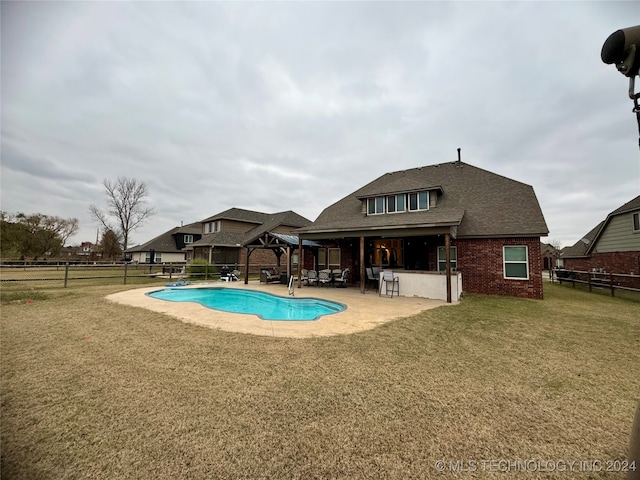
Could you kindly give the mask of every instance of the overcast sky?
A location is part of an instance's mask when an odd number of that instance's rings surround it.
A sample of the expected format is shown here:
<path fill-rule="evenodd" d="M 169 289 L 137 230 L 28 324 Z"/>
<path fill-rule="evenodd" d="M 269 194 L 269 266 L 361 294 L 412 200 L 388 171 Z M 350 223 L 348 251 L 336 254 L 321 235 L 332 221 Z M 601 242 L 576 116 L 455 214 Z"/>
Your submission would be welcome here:
<path fill-rule="evenodd" d="M 2 112 L 1 209 L 8 212 L 40 213 L 80 219 L 80 231 L 70 242 L 95 241 L 97 224 L 87 213 L 90 203 L 105 205 L 102 180 L 126 176 L 146 182 L 156 215 L 132 235 L 135 246 L 181 224 L 195 222 L 235 206 L 272 213 L 291 209 L 314 221 L 322 209 L 386 172 L 457 160 L 456 148 L 462 148 L 463 161 L 534 186 L 550 231 L 548 238 L 572 245 L 616 208 L 640 194 L 640 159 L 637 123 L 628 94 L 628 79 L 599 59 L 603 42 L 617 29 L 640 24 L 638 2 L 321 2 L 317 3 L 279 2 L 1 2 Z"/>

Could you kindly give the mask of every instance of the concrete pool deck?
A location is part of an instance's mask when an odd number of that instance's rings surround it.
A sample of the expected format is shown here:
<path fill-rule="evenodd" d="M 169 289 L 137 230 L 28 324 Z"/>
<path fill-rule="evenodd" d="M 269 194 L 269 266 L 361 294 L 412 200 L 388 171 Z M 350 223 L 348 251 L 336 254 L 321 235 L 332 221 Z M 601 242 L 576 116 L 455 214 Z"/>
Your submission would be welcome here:
<path fill-rule="evenodd" d="M 376 291 L 370 290 L 363 295 L 358 288 L 307 287 L 295 288 L 294 293 L 296 297 L 315 297 L 339 302 L 348 306 L 345 311 L 330 315 L 326 315 L 315 321 L 297 321 L 263 320 L 255 315 L 230 313 L 211 309 L 195 303 L 166 301 L 150 297 L 145 294 L 165 287 L 157 286 L 124 291 L 106 296 L 107 300 L 126 305 L 143 308 L 175 317 L 184 322 L 226 331 L 278 337 L 301 338 L 347 334 L 368 330 L 393 320 L 414 315 L 422 311 L 446 305 L 444 301 L 413 297 L 379 297 Z M 241 282 L 214 282 L 190 285 L 182 288 L 220 287 L 256 290 L 287 297 L 288 291 L 285 285 L 273 284 L 265 285 L 255 281 L 245 285 Z"/>

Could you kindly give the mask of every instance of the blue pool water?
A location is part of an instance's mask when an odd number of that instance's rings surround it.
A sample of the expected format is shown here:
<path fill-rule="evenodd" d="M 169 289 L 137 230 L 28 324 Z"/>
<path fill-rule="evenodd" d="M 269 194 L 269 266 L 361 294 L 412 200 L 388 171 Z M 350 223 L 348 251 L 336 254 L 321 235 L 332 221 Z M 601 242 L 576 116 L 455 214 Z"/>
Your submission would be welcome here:
<path fill-rule="evenodd" d="M 233 313 L 254 314 L 265 320 L 286 320 L 309 321 L 317 320 L 320 316 L 337 313 L 346 309 L 345 305 L 335 302 L 314 298 L 281 297 L 267 293 L 256 291 L 214 287 L 216 288 L 169 288 L 148 293 L 150 297 L 177 302 L 195 302 L 209 308 Z"/>

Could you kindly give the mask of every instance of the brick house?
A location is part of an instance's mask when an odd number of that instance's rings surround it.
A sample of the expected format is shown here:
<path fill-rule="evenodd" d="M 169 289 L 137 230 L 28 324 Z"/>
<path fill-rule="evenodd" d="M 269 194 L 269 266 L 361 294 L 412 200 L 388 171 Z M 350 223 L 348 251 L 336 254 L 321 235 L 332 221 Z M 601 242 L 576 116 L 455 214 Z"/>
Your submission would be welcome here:
<path fill-rule="evenodd" d="M 542 285 L 540 237 L 548 235 L 548 230 L 536 196 L 531 186 L 476 167 L 461 161 L 457 161 L 388 173 L 371 182 L 325 209 L 313 224 L 296 230 L 300 238 L 322 242 L 324 247 L 304 256 L 306 268 L 350 268 L 364 293 L 368 266 L 392 270 L 399 278 L 401 295 L 458 300 L 463 291 L 540 299 L 543 295 Z"/>
<path fill-rule="evenodd" d="M 601 222 L 573 245 L 562 249 L 561 256 L 564 268 L 569 270 L 588 271 L 595 270 L 621 274 L 640 274 L 640 195 L 610 213 L 605 220 Z"/>
<path fill-rule="evenodd" d="M 153 255 L 153 263 L 179 263 L 186 262 L 186 256 L 183 250 L 185 247 L 199 240 L 202 236 L 200 222 L 190 224 L 176 227 L 142 244 L 129 248 L 124 252 L 127 259 L 140 263 L 149 263 Z"/>
<path fill-rule="evenodd" d="M 311 221 L 292 211 L 287 211 L 271 214 L 237 208 L 232 208 L 198 222 L 202 237 L 185 248 L 188 262 L 194 259 L 203 259 L 215 265 L 237 268 L 247 264 L 247 255 L 251 255 L 251 263 L 254 267 L 251 271 L 255 273 L 260 267 L 280 267 L 280 261 L 283 250 L 272 244 L 278 234 L 289 234 L 297 228 L 309 225 Z M 295 243 L 297 247 L 297 237 Z"/>

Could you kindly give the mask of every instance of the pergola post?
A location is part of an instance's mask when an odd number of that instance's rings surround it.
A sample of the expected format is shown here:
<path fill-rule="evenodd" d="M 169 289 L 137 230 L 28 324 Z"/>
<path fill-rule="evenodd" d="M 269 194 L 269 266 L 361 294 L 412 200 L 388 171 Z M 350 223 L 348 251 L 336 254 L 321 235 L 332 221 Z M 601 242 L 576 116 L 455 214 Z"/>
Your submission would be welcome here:
<path fill-rule="evenodd" d="M 250 256 L 253 251 L 253 249 L 249 247 L 246 247 L 247 253 L 246 251 L 245 266 L 245 274 L 244 285 L 248 284 L 249 270 L 249 266 L 250 262 L 249 260 Z"/>
<path fill-rule="evenodd" d="M 286 247 L 287 263 L 287 282 L 288 282 L 291 275 L 292 266 L 291 249 L 290 245 L 288 243 Z"/>

